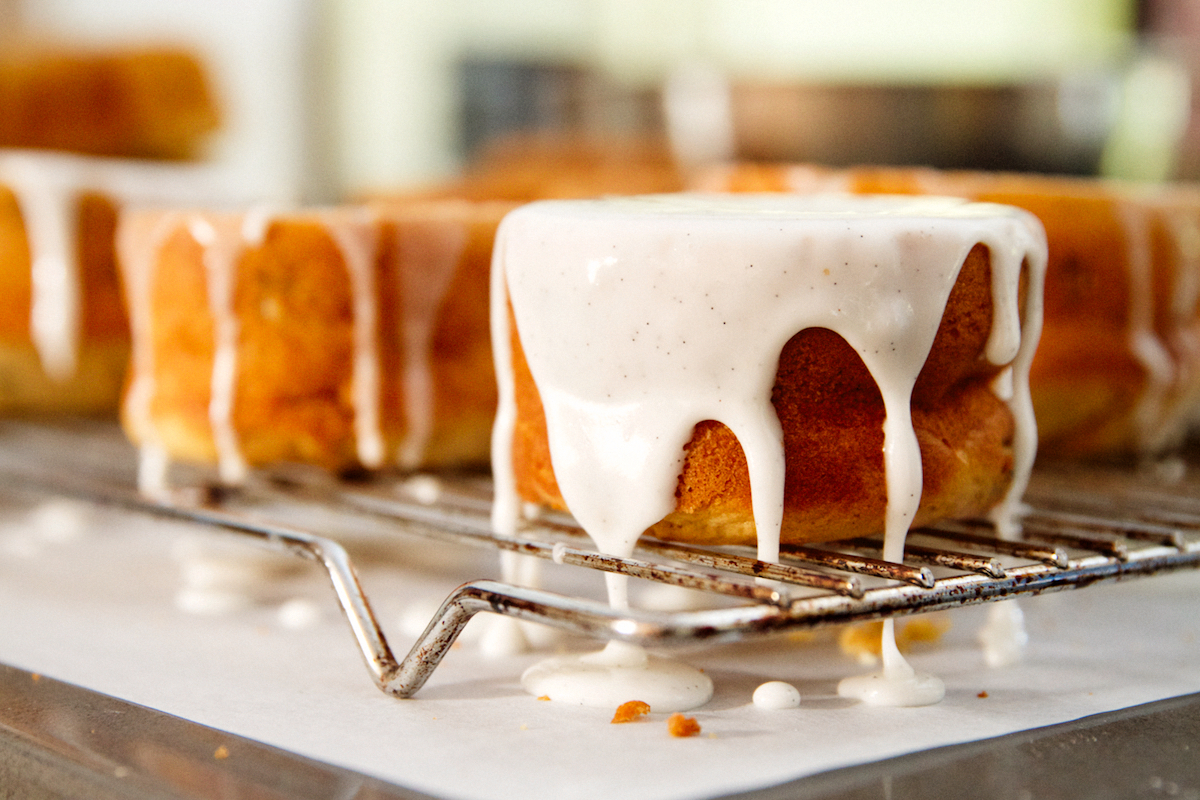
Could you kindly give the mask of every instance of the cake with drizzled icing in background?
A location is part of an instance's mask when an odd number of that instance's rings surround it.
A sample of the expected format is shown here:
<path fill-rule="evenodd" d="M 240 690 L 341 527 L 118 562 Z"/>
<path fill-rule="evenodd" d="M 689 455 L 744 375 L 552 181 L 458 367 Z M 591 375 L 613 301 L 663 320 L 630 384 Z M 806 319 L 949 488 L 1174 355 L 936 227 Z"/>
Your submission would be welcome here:
<path fill-rule="evenodd" d="M 59 43 L 38 43 L 8 39 L 0 60 L 0 287 L 0 411 L 7 413 L 115 414 L 128 358 L 129 330 L 115 265 L 114 234 L 119 212 L 129 203 L 211 200 L 224 191 L 198 161 L 221 118 L 202 63 L 190 52 L 168 47 L 94 49 Z"/>
<path fill-rule="evenodd" d="M 495 228 L 511 204 L 446 200 L 291 210 L 263 208 L 240 211 L 141 210 L 125 216 L 119 236 L 122 267 L 135 338 L 131 375 L 122 415 L 125 430 L 142 451 L 142 484 L 149 492 L 162 487 L 170 461 L 214 463 L 223 482 L 240 483 L 251 466 L 289 462 L 313 464 L 335 472 L 396 466 L 407 468 L 486 463 L 496 400 L 487 323 L 487 277 Z"/>
<path fill-rule="evenodd" d="M 1045 457 L 1057 458 L 1132 456 L 1149 457 L 1171 453 L 1184 440 L 1200 412 L 1200 187 L 1193 184 L 1141 184 L 1077 177 L 869 166 L 841 169 L 804 165 L 742 163 L 710 169 L 696 184 L 707 190 L 759 192 L 932 194 L 956 196 L 1019 206 L 1037 215 L 1046 229 L 1049 251 L 1045 298 L 1045 332 L 1031 371 L 1031 385 Z"/>

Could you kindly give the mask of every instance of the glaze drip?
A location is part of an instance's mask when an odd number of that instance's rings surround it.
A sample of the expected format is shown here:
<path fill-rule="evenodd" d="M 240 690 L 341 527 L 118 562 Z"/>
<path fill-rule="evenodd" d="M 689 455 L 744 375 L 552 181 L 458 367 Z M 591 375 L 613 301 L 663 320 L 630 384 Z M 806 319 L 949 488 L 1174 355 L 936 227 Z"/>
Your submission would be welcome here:
<path fill-rule="evenodd" d="M 245 480 L 249 468 L 242 455 L 233 417 L 237 371 L 237 345 L 240 326 L 233 304 L 237 263 L 245 247 L 242 222 L 236 217 L 193 218 L 188 221 L 189 234 L 203 247 L 203 261 L 207 278 L 208 301 L 214 329 L 214 347 L 209 410 L 209 418 L 218 459 L 218 473 L 222 483 L 237 484 Z"/>
<path fill-rule="evenodd" d="M 732 428 L 747 455 L 761 558 L 775 560 L 783 503 L 782 435 L 770 399 L 778 353 L 796 330 L 821 326 L 839 333 L 857 351 L 880 387 L 887 413 L 884 451 L 888 489 L 887 558 L 897 559 L 920 498 L 921 462 L 909 410 L 912 388 L 928 353 L 958 271 L 970 248 L 982 242 L 992 254 L 996 313 L 987 355 L 1001 363 L 1023 354 L 1015 291 L 1024 259 L 1032 260 L 1031 298 L 1039 286 L 1045 251 L 1037 222 L 1023 211 L 941 198 L 899 199 L 739 195 L 644 198 L 577 203 L 536 203 L 511 213 L 501 227 L 496 247 L 493 304 L 510 302 L 545 410 L 555 474 L 568 507 L 603 551 L 628 555 L 640 533 L 671 512 L 685 445 L 699 421 L 714 419 Z M 504 305 L 493 305 L 493 330 L 502 395 L 496 430 L 497 528 L 509 531 L 515 523 L 508 446 L 513 416 Z M 1030 447 L 1027 381 L 1014 374 L 1013 402 L 1022 447 Z M 1040 319 L 1036 302 L 1029 304 L 1025 322 L 1034 342 Z"/>
<path fill-rule="evenodd" d="M 1121 261 L 1126 269 L 1128 313 L 1125 334 L 1125 353 L 1141 367 L 1145 377 L 1130 414 L 1129 429 L 1116 446 L 1150 458 L 1176 448 L 1196 419 L 1193 409 L 1200 396 L 1200 378 L 1194 365 L 1200 357 L 1197 304 L 1200 293 L 1200 218 L 1195 209 L 1200 196 L 1194 186 L 1053 179 L 1046 182 L 1031 176 L 945 172 L 925 169 L 881 170 L 883 180 L 919 193 L 955 195 L 969 198 L 998 192 L 1001 197 L 1011 193 L 1017 205 L 1026 192 L 1043 193 L 1052 198 L 1059 194 L 1070 203 L 1084 198 L 1103 201 L 1115 214 L 1123 236 Z M 781 188 L 797 193 L 860 192 L 859 177 L 870 177 L 872 170 L 833 170 L 807 165 L 793 165 L 780 171 Z M 732 181 L 737 168 L 730 167 L 710 174 L 708 184 L 721 188 Z M 1064 282 L 1071 268 L 1064 264 Z"/>
<path fill-rule="evenodd" d="M 402 324 L 403 380 L 406 424 L 404 436 L 397 450 L 396 463 L 404 469 L 413 469 L 420 465 L 432 432 L 434 393 L 433 373 L 431 359 L 436 320 L 442 299 L 449 288 L 467 241 L 467 231 L 463 225 L 447 225 L 443 220 L 413 221 L 404 225 L 398 233 L 396 243 L 396 263 L 402 289 L 403 320 Z M 420 270 L 410 268 L 415 264 L 422 265 Z"/>
<path fill-rule="evenodd" d="M 119 234 L 119 245 L 126 274 L 127 295 L 134 332 L 133 372 L 124 405 L 125 416 L 143 444 L 138 481 L 142 492 L 153 494 L 164 492 L 169 461 L 155 428 L 152 406 L 155 397 L 152 291 L 158 255 L 167 237 L 182 226 L 200 247 L 207 280 L 209 312 L 214 326 L 214 350 L 208 414 L 222 483 L 236 484 L 245 481 L 249 469 L 241 449 L 234 413 L 238 368 L 237 359 L 240 325 L 233 303 L 239 264 L 247 249 L 263 246 L 273 224 L 283 216 L 265 206 L 242 214 L 179 212 L 148 217 L 154 222 L 125 224 Z M 350 281 L 354 314 L 352 382 L 355 439 L 359 458 L 366 467 L 380 467 L 386 457 L 380 420 L 380 384 L 376 271 L 379 234 L 378 219 L 364 208 L 348 212 L 312 213 L 308 218 L 322 225 L 339 251 Z"/>
<path fill-rule="evenodd" d="M 13 192 L 24 224 L 31 268 L 32 299 L 29 332 L 46 375 L 58 381 L 68 380 L 75 372 L 81 335 L 82 290 L 78 248 L 78 204 L 86 192 L 100 193 L 118 206 L 237 194 L 220 173 L 202 166 L 177 166 L 145 163 L 128 160 L 34 151 L 8 150 L 0 152 L 0 182 Z"/>
<path fill-rule="evenodd" d="M 959 270 L 971 248 L 982 243 L 991 253 L 995 313 L 985 355 L 998 366 L 1012 362 L 1010 406 L 1016 423 L 1014 480 L 1007 499 L 995 513 L 999 524 L 1010 527 L 1032 463 L 1036 437 L 1027 374 L 1041 324 L 1040 296 L 1046 257 L 1044 233 L 1032 215 L 1014 208 L 949 199 L 774 195 L 680 196 L 533 203 L 510 214 L 500 226 L 492 267 L 492 329 L 500 398 L 492 446 L 496 494 L 492 523 L 501 535 L 515 531 L 518 512 L 510 449 L 515 420 L 508 304 L 543 405 L 555 478 L 568 508 L 602 551 L 628 557 L 641 533 L 672 511 L 686 444 L 698 422 L 709 419 L 727 424 L 740 441 L 748 464 L 760 560 L 777 561 L 784 486 L 783 436 L 770 399 L 779 353 L 794 332 L 820 326 L 838 333 L 859 354 L 881 391 L 885 407 L 886 560 L 902 560 L 905 535 L 921 501 L 922 467 L 909 407 L 913 386 L 927 358 Z M 894 686 L 914 677 L 898 652 L 885 641 L 885 679 Z M 1018 288 L 1023 266 L 1029 273 L 1024 319 L 1018 319 Z M 624 580 L 609 580 L 610 602 L 625 606 Z M 923 698 L 938 694 L 922 683 Z"/>
<path fill-rule="evenodd" d="M 1133 442 L 1139 451 L 1146 451 L 1150 444 L 1151 432 L 1160 430 L 1160 422 L 1165 419 L 1169 392 L 1176 378 L 1176 365 L 1167 346 L 1155 328 L 1154 266 L 1150 229 L 1152 222 L 1148 210 L 1139 204 L 1120 202 L 1117 209 L 1125 235 L 1130 287 L 1128 337 L 1129 349 L 1145 372 L 1146 382 L 1133 413 L 1136 435 L 1140 441 Z"/>
<path fill-rule="evenodd" d="M 378 228 L 373 217 L 363 209 L 345 221 L 329 225 L 328 230 L 340 250 L 351 280 L 354 309 L 353 401 L 355 410 L 355 429 L 359 461 L 367 468 L 379 468 L 386 456 L 380 420 L 380 373 L 378 347 L 379 324 L 375 267 L 379 241 Z"/>
<path fill-rule="evenodd" d="M 77 229 L 77 205 L 81 188 L 72 180 L 73 174 L 59 170 L 49 173 L 37 161 L 0 162 L 0 179 L 14 191 L 24 224 L 30 257 L 32 298 L 30 316 L 30 334 L 46 374 L 57 381 L 68 380 L 75 372 L 79 339 L 81 296 L 79 265 L 76 257 Z"/>
<path fill-rule="evenodd" d="M 134 429 L 140 445 L 138 476 L 139 491 L 148 496 L 160 498 L 167 490 L 168 456 L 153 424 L 152 407 L 155 391 L 155 360 L 152 307 L 153 262 L 166 237 L 182 223 L 182 214 L 165 214 L 154 219 L 138 218 L 118 229 L 116 244 L 124 265 L 124 285 L 132 332 L 131 379 L 123 400 L 123 417 Z"/>

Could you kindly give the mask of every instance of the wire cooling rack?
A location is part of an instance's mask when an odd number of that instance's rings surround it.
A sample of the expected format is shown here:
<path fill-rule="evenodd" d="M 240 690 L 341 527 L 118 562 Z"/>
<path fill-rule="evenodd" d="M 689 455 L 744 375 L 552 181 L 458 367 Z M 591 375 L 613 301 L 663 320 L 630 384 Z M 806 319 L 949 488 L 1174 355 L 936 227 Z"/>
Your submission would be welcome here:
<path fill-rule="evenodd" d="M 566 517 L 552 515 L 526 524 L 515 537 L 496 536 L 490 529 L 490 482 L 480 475 L 423 476 L 424 493 L 399 491 L 413 476 L 383 476 L 364 482 L 309 480 L 288 472 L 263 473 L 237 492 L 213 489 L 193 478 L 165 499 L 145 499 L 134 489 L 132 451 L 112 425 L 9 423 L 0 426 L 0 475 L 7 486 L 113 505 L 249 537 L 323 565 L 375 684 L 386 693 L 409 698 L 421 688 L 470 619 L 482 611 L 545 624 L 578 634 L 657 647 L 732 641 L 841 623 L 879 619 L 1043 593 L 1200 566 L 1200 485 L 1183 459 L 1151 466 L 1039 466 L 1026 497 L 1029 507 L 1021 539 L 1004 541 L 987 522 L 957 521 L 911 531 L 903 563 L 882 562 L 878 538 L 854 538 L 818 546 L 783 546 L 779 564 L 759 562 L 748 549 L 696 547 L 643 538 L 631 559 L 596 553 L 585 534 Z M 397 660 L 377 620 L 345 547 L 329 535 L 291 523 L 308 506 L 400 534 L 480 547 L 707 592 L 721 601 L 708 609 L 671 612 L 612 608 L 603 602 L 486 579 L 464 583 L 445 600 L 406 656 Z"/>

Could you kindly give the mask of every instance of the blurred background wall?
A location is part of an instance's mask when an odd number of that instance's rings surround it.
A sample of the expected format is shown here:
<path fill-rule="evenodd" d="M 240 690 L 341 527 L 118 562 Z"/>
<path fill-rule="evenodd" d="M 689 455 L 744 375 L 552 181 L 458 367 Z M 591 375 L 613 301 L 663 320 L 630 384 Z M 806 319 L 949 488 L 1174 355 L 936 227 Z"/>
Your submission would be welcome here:
<path fill-rule="evenodd" d="M 834 164 L 871 162 L 1104 174 L 1151 179 L 1198 176 L 1200 168 L 1194 96 L 1200 69 L 1200 0 L 736 0 L 2 0 L 0 22 L 9 31 L 110 43 L 167 39 L 191 45 L 207 59 L 227 112 L 227 124 L 211 155 L 279 195 L 322 201 L 374 190 L 421 186 L 452 176 L 492 141 L 522 130 L 571 132 L 603 140 L 663 138 L 684 161 L 730 157 L 805 160 Z"/>

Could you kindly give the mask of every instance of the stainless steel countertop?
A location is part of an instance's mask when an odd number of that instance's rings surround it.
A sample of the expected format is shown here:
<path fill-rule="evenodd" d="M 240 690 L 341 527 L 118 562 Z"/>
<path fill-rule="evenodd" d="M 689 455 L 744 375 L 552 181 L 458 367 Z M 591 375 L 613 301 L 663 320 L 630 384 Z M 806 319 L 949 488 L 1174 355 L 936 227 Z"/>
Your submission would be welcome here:
<path fill-rule="evenodd" d="M 426 795 L 125 701 L 0 664 L 0 798 L 130 798 L 294 798 L 298 800 L 343 798 L 415 800 Z M 912 800 L 947 797 L 1012 798 L 1200 797 L 1200 693 L 1034 730 L 828 772 L 762 790 L 725 796 L 729 800 L 855 800 L 869 798 Z M 231 750 L 237 757 L 220 757 Z"/>

